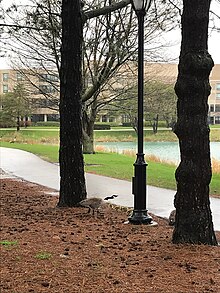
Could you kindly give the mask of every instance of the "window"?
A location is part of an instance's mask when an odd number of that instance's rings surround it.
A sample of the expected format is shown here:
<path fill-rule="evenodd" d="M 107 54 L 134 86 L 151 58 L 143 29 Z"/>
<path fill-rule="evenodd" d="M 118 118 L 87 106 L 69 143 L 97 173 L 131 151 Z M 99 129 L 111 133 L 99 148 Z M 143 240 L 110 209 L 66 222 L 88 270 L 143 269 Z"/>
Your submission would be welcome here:
<path fill-rule="evenodd" d="M 210 121 L 209 119 L 209 124 L 213 125 L 214 123 L 214 117 L 209 117 Z"/>
<path fill-rule="evenodd" d="M 215 105 L 215 112 L 220 112 L 220 105 Z"/>
<path fill-rule="evenodd" d="M 217 83 L 216 86 L 216 90 L 220 90 L 220 83 Z"/>
<path fill-rule="evenodd" d="M 41 98 L 35 98 L 33 99 L 32 100 L 32 106 L 36 108 L 48 108 L 57 106 L 57 105 L 53 99 Z"/>
<path fill-rule="evenodd" d="M 216 116 L 215 119 L 215 124 L 220 124 L 220 116 Z"/>
<path fill-rule="evenodd" d="M 56 91 L 56 89 L 51 85 L 40 85 L 39 88 L 39 92 L 41 93 L 45 93 L 43 94 L 48 93 L 55 93 Z"/>
<path fill-rule="evenodd" d="M 17 73 L 17 81 L 23 81 L 24 79 L 24 77 L 22 73 L 18 72 Z"/>
<path fill-rule="evenodd" d="M 8 85 L 3 85 L 3 93 L 8 93 Z"/>
<path fill-rule="evenodd" d="M 210 104 L 210 112 L 214 112 L 214 105 L 212 104 Z"/>
<path fill-rule="evenodd" d="M 9 74 L 7 73 L 3 73 L 3 81 L 8 81 L 9 77 Z"/>
<path fill-rule="evenodd" d="M 60 115 L 58 114 L 49 114 L 47 115 L 48 121 L 59 121 L 60 119 Z"/>
<path fill-rule="evenodd" d="M 123 116 L 122 114 L 122 123 L 125 123 L 130 122 L 130 118 L 129 115 L 124 114 Z"/>
<path fill-rule="evenodd" d="M 57 82 L 59 79 L 57 75 L 49 74 L 41 74 L 39 78 L 39 81 L 42 82 L 48 81 L 51 82 Z"/>
<path fill-rule="evenodd" d="M 102 118 L 102 122 L 107 122 L 107 115 L 103 115 Z"/>
<path fill-rule="evenodd" d="M 35 98 L 37 99 L 32 99 L 32 105 L 38 108 L 46 108 L 47 106 L 47 100 L 45 99 Z"/>
<path fill-rule="evenodd" d="M 33 114 L 31 118 L 32 123 L 33 122 L 44 121 L 44 115 L 42 114 Z"/>
<path fill-rule="evenodd" d="M 216 99 L 220 99 L 220 93 L 217 93 L 216 95 Z"/>

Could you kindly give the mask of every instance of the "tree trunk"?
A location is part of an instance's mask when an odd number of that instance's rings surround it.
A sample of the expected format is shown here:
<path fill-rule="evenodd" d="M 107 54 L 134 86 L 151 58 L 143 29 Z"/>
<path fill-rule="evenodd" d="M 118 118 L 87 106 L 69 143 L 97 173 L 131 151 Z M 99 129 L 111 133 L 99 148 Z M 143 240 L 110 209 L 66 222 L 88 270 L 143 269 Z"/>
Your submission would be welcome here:
<path fill-rule="evenodd" d="M 157 134 L 158 130 L 158 127 L 159 115 L 157 114 L 154 119 L 153 126 L 152 125 L 153 129 L 153 133 L 156 134 Z"/>
<path fill-rule="evenodd" d="M 90 137 L 83 129 L 83 153 L 86 154 L 95 154 L 94 145 L 93 133 L 92 132 Z"/>
<path fill-rule="evenodd" d="M 184 5 L 182 19 L 182 40 L 179 64 L 179 72 L 175 88 L 176 93 L 178 97 L 177 108 L 177 123 L 174 131 L 179 139 L 181 157 L 181 161 L 176 171 L 177 191 L 174 202 L 176 209 L 176 213 L 175 226 L 173 234 L 173 243 L 187 243 L 217 245 L 216 238 L 214 232 L 210 207 L 209 194 L 209 186 L 212 174 L 211 169 L 210 153 L 209 134 L 209 127 L 207 122 L 208 106 L 207 101 L 210 93 L 209 74 L 214 64 L 212 59 L 207 50 L 208 27 L 210 0 L 183 0 Z"/>
<path fill-rule="evenodd" d="M 20 129 L 20 117 L 18 113 L 17 116 L 17 121 L 16 125 L 17 123 L 16 130 L 19 131 Z"/>
<path fill-rule="evenodd" d="M 62 0 L 62 11 L 61 15 L 62 19 L 62 36 L 61 59 L 60 82 L 60 148 L 59 152 L 60 172 L 60 194 L 58 206 L 62 207 L 67 206 L 74 206 L 80 201 L 86 198 L 86 190 L 84 174 L 84 165 L 82 151 L 82 128 L 81 115 L 82 111 L 81 92 L 81 55 L 82 29 L 81 0 Z"/>
<path fill-rule="evenodd" d="M 91 109 L 90 117 L 88 114 L 86 110 L 86 108 L 83 112 L 83 119 L 82 123 L 83 127 L 83 153 L 86 154 L 93 154 L 95 153 L 94 144 L 94 126 L 97 112 L 96 111 L 96 110 Z"/>

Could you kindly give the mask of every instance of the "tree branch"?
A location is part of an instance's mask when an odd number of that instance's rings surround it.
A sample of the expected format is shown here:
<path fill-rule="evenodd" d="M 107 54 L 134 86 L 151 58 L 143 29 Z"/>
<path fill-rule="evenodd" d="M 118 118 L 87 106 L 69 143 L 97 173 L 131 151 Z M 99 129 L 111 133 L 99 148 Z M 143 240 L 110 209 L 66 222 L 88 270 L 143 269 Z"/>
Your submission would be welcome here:
<path fill-rule="evenodd" d="M 0 23 L 0 27 L 11 27 L 21 29 L 29 29 L 39 31 L 44 29 L 37 28 L 32 26 L 30 27 L 31 26 L 27 26 L 12 24 L 4 24 Z"/>
<path fill-rule="evenodd" d="M 100 15 L 104 15 L 111 12 L 115 11 L 119 9 L 121 9 L 127 6 L 127 5 L 131 3 L 131 0 L 123 0 L 121 1 L 113 4 L 109 6 L 104 7 L 97 9 L 89 11 L 84 13 L 84 22 L 89 19 L 100 16 Z"/>

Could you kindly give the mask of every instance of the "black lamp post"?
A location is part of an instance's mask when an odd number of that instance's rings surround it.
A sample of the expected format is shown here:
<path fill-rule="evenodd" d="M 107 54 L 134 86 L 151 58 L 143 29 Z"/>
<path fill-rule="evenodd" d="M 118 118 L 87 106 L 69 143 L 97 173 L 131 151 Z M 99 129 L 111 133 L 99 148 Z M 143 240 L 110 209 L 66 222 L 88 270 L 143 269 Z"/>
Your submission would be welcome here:
<path fill-rule="evenodd" d="M 149 8 L 152 0 L 133 0 L 132 5 L 134 9 L 138 19 L 138 122 L 137 128 L 138 142 L 138 151 L 136 160 L 134 164 L 134 175 L 132 183 L 132 192 L 134 195 L 134 209 L 132 214 L 128 219 L 130 223 L 137 224 L 152 224 L 152 218 L 147 214 L 146 203 L 146 187 L 147 183 L 146 178 L 146 171 L 147 163 L 145 162 L 143 150 L 143 105 L 144 83 L 144 19 L 146 12 Z"/>

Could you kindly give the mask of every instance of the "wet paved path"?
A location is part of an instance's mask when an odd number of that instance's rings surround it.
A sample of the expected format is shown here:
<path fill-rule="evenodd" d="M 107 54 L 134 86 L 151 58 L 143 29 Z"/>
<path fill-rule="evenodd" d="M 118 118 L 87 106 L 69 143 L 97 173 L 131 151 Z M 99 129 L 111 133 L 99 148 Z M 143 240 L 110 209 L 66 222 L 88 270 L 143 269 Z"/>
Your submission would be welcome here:
<path fill-rule="evenodd" d="M 19 177 L 28 181 L 32 182 L 58 190 L 59 190 L 59 166 L 45 161 L 33 154 L 21 150 L 1 147 L 0 150 L 0 164 L 2 169 L 10 175 L 13 176 Z M 131 192 L 132 189 L 131 182 L 126 181 L 103 176 L 86 173 L 86 180 L 88 197 L 99 197 L 103 198 L 115 194 L 119 195 L 112 202 L 122 206 L 133 207 L 133 196 Z M 147 201 L 147 207 L 149 211 L 156 215 L 164 217 L 168 217 L 171 210 L 174 210 L 173 202 L 175 191 L 173 190 L 164 189 L 150 186 L 147 186 L 147 192 L 148 196 Z M 214 225 L 215 230 L 220 230 L 220 199 L 214 198 L 210 198 Z"/>

